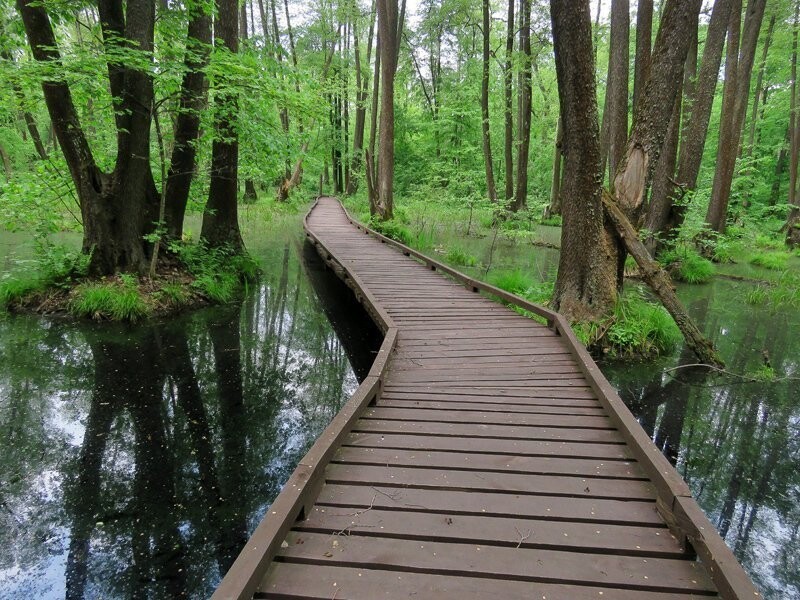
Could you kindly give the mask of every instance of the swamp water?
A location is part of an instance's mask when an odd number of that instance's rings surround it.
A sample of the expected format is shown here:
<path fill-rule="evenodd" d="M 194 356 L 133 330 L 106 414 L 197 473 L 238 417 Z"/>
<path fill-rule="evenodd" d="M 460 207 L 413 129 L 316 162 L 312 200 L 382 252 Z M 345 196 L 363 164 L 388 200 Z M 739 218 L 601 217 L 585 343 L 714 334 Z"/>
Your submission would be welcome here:
<path fill-rule="evenodd" d="M 282 231 L 269 231 L 270 242 L 257 241 L 249 246 L 265 272 L 239 302 L 203 309 L 163 322 L 130 327 L 15 316 L 0 319 L 0 547 L 0 598 L 208 598 L 305 452 L 366 375 L 381 338 L 350 293 L 303 242 L 298 218 Z"/>
<path fill-rule="evenodd" d="M 163 323 L 132 327 L 69 323 L 26 317 L 0 319 L 0 545 L 0 598 L 52 598 L 207 597 L 299 460 L 367 371 L 380 339 L 348 292 L 302 242 L 297 219 L 280 230 L 248 236 L 248 247 L 264 267 L 264 277 L 239 303 L 201 310 Z M 800 357 L 800 311 L 748 305 L 749 284 L 719 279 L 710 284 L 678 288 L 691 313 L 717 343 L 731 371 L 754 372 L 768 357 L 778 380 L 757 383 L 685 369 L 664 371 L 694 360 L 680 350 L 656 362 L 636 364 L 602 361 L 601 367 L 645 429 L 685 477 L 704 510 L 769 599 L 800 599 L 800 380 Z M 552 277 L 557 267 L 558 251 L 485 239 L 458 240 L 483 263 Z"/>

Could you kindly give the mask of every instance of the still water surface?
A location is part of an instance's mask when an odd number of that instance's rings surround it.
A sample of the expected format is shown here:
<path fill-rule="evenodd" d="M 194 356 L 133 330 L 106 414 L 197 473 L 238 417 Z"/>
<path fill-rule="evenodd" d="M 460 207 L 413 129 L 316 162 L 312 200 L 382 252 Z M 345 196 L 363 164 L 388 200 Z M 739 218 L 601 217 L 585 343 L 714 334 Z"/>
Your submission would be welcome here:
<path fill-rule="evenodd" d="M 303 244 L 296 220 L 248 245 L 264 266 L 264 277 L 239 303 L 202 310 L 164 322 L 136 327 L 78 324 L 27 317 L 0 319 L 0 581 L 0 598 L 205 598 L 228 567 L 296 464 L 368 370 L 380 339 L 348 292 Z M 681 349 L 659 361 L 632 365 L 603 361 L 601 367 L 646 430 L 689 483 L 699 503 L 769 599 L 800 599 L 800 380 L 799 312 L 747 305 L 748 284 L 719 280 L 707 285 L 680 287 L 681 298 L 719 347 L 731 371 L 752 372 L 768 358 L 779 380 L 761 384 L 690 370 L 664 371 L 694 360 Z M 472 238 L 461 242 L 485 264 L 521 268 L 545 278 L 554 275 L 558 251 Z"/>
<path fill-rule="evenodd" d="M 302 456 L 367 373 L 380 338 L 350 294 L 302 242 L 297 221 L 255 248 L 265 273 L 240 302 L 201 310 L 164 322 L 131 327 L 69 322 L 29 317 L 0 319 L 0 592 L 1 598 L 204 598 L 210 594 Z"/>

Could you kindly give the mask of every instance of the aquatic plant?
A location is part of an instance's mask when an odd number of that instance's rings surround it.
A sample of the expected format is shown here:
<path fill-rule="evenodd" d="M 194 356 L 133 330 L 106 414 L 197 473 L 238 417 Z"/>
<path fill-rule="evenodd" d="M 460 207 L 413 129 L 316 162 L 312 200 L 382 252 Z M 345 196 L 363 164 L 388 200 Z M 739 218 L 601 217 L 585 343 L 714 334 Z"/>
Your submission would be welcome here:
<path fill-rule="evenodd" d="M 477 265 L 477 258 L 470 254 L 460 247 L 455 246 L 449 249 L 445 256 L 446 260 L 451 263 L 458 266 L 464 266 L 473 267 Z"/>
<path fill-rule="evenodd" d="M 78 285 L 74 290 L 69 305 L 69 309 L 72 314 L 97 319 L 104 319 L 135 322 L 150 315 L 151 310 L 147 303 L 136 282 L 128 276 L 124 279 L 120 278 L 86 283 Z"/>
<path fill-rule="evenodd" d="M 750 260 L 751 264 L 771 270 L 782 270 L 786 269 L 790 254 L 787 252 L 776 252 L 760 252 L 753 255 Z"/>
<path fill-rule="evenodd" d="M 659 260 L 670 272 L 673 278 L 688 283 L 703 283 L 709 281 L 714 275 L 716 270 L 712 262 L 704 258 L 695 250 L 687 246 L 677 246 L 665 252 L 660 256 Z"/>

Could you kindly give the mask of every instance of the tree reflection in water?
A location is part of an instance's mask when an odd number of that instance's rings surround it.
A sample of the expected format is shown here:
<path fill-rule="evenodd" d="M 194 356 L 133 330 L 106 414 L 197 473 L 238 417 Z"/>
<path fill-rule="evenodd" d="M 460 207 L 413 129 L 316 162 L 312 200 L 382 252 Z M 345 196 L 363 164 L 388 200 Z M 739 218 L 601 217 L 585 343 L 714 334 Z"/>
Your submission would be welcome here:
<path fill-rule="evenodd" d="M 289 243 L 278 250 L 279 259 L 240 303 L 203 310 L 168 322 L 129 328 L 105 325 L 76 325 L 19 317 L 0 322 L 0 393 L 0 476 L 2 480 L 0 528 L 0 597 L 77 598 L 149 598 L 206 597 L 223 575 L 301 457 L 357 385 L 347 353 L 367 364 L 375 347 L 363 345 L 366 338 L 380 339 L 365 323 L 366 316 L 353 307 L 348 291 L 327 277 L 314 256 Z M 325 314 L 333 311 L 347 322 L 334 331 Z"/>
<path fill-rule="evenodd" d="M 638 366 L 606 364 L 602 368 L 648 434 L 687 480 L 698 502 L 767 598 L 781 599 L 800 598 L 800 469 L 800 387 L 794 379 L 800 375 L 800 341 L 791 332 L 798 329 L 798 316 L 790 311 L 758 315 L 730 289 L 728 282 L 716 282 L 710 289 L 681 291 L 699 294 L 689 305 L 695 319 L 706 324 L 706 332 L 713 337 L 733 373 L 753 373 L 763 365 L 764 356 L 770 357 L 778 379 L 770 382 L 746 382 L 740 379 L 713 375 L 704 370 L 683 369 L 673 377 L 662 374 L 665 367 L 696 362 L 685 349 L 676 360 Z"/>

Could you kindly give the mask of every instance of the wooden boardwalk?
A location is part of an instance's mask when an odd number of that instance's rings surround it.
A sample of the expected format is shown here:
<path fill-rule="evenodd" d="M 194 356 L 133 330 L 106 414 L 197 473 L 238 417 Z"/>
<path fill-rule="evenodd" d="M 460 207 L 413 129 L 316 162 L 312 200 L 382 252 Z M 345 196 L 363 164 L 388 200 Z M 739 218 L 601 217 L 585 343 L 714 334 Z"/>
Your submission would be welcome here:
<path fill-rule="evenodd" d="M 430 259 L 354 225 L 336 199 L 321 198 L 306 218 L 306 232 L 328 264 L 349 284 L 386 336 L 371 373 L 298 467 L 215 594 L 215 598 L 418 599 L 579 599 L 755 598 L 759 594 L 690 495 L 686 485 L 649 440 L 560 316 L 459 274 Z M 549 324 L 540 324 L 482 295 L 481 290 L 541 315 Z"/>

